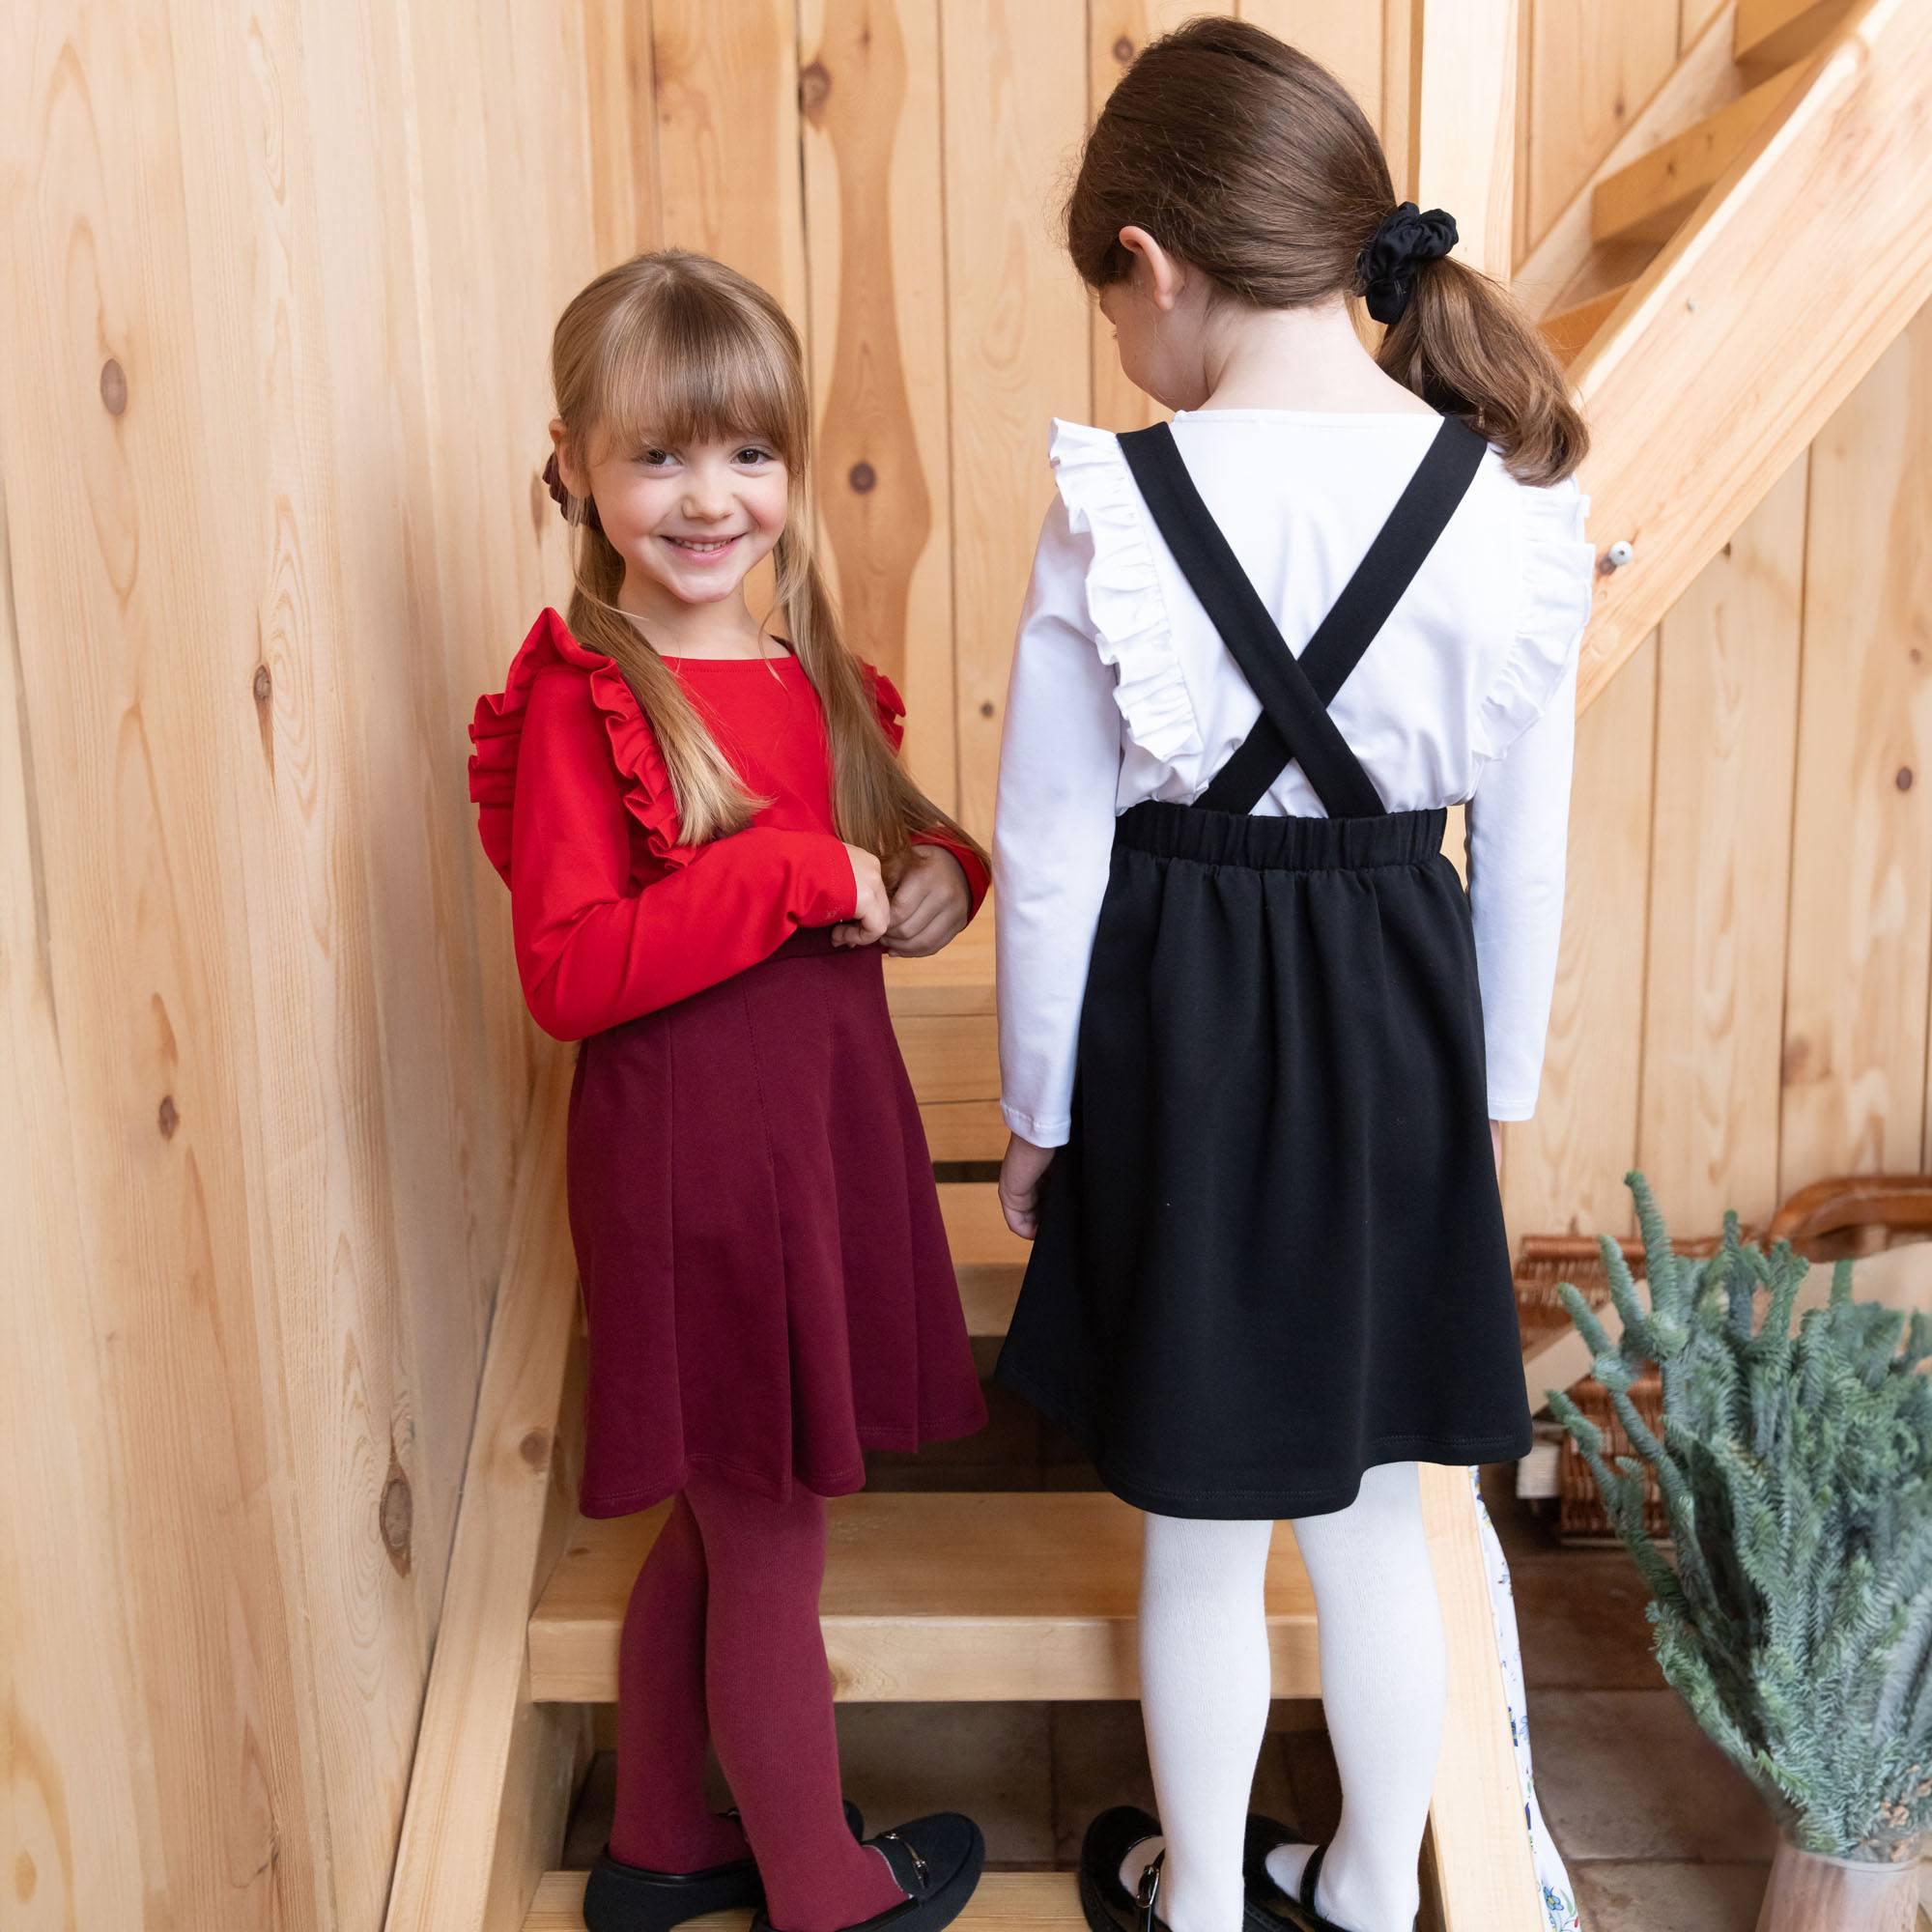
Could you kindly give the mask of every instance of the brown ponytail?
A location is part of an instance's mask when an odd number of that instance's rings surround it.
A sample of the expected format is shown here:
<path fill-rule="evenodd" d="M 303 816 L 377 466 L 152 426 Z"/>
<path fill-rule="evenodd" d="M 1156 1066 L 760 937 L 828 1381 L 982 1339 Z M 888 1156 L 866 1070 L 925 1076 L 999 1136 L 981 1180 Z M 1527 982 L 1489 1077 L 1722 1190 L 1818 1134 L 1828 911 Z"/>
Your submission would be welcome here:
<path fill-rule="evenodd" d="M 1397 199 L 1376 131 L 1346 88 L 1319 63 L 1250 23 L 1206 16 L 1149 43 L 1116 86 L 1090 134 L 1065 212 L 1066 244 L 1077 272 L 1095 290 L 1126 278 L 1133 259 L 1117 240 L 1123 225 L 1143 226 L 1168 250 L 1207 274 L 1221 298 L 1264 309 L 1307 306 L 1361 292 L 1357 261 Z M 1407 309 L 1383 338 L 1377 359 L 1383 370 L 1439 411 L 1461 416 L 1500 448 L 1511 473 L 1530 485 L 1555 482 L 1578 467 L 1588 446 L 1587 431 L 1554 358 L 1506 290 L 1462 262 L 1446 258 L 1417 263 Z"/>

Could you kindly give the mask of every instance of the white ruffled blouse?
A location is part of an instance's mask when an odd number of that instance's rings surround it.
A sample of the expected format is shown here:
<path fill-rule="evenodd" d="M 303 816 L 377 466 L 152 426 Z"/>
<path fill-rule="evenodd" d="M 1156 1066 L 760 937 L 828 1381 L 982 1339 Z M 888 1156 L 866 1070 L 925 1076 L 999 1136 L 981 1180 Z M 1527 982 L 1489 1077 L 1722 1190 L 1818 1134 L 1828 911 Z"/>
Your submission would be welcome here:
<path fill-rule="evenodd" d="M 1003 1113 L 1014 1133 L 1046 1148 L 1068 1137 L 1078 1019 L 1118 813 L 1145 799 L 1194 800 L 1253 728 L 1261 707 L 1150 519 L 1113 433 L 1056 418 L 1048 450 L 1058 490 L 1041 530 L 1014 648 L 1000 767 L 994 844 Z M 1393 812 L 1467 802 L 1468 880 L 1484 1010 L 1490 1116 L 1526 1120 L 1537 1098 L 1560 936 L 1579 640 L 1590 611 L 1594 560 L 1576 480 L 1542 489 L 1518 484 L 1492 449 L 1438 544 L 1332 703 L 1331 716 Z M 1172 430 L 1202 497 L 1289 642 L 1298 653 L 1338 596 L 1423 456 L 1439 419 L 1428 413 L 1211 410 L 1176 415 Z M 1256 810 L 1321 816 L 1324 808 L 1295 764 L 1288 766 Z"/>

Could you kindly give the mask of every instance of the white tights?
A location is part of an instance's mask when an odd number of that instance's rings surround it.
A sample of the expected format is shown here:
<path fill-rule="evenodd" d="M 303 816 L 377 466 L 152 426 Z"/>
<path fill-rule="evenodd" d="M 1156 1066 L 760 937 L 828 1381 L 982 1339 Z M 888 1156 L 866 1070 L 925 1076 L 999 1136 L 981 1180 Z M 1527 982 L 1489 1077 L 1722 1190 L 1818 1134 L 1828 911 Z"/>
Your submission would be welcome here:
<path fill-rule="evenodd" d="M 1402 1463 L 1371 1468 L 1350 1508 L 1293 1524 L 1316 1598 L 1324 1713 L 1344 1792 L 1341 1823 L 1321 1870 L 1318 1905 L 1322 1916 L 1350 1932 L 1410 1932 L 1418 1906 L 1417 1863 L 1442 1732 L 1445 1688 L 1444 1637 L 1423 1525 L 1417 1465 Z M 1262 1591 L 1273 1522 L 1197 1520 L 1146 1516 L 1139 1636 L 1144 1719 L 1166 1851 L 1156 1913 L 1174 1932 L 1241 1932 L 1243 1891 L 1241 1855 L 1250 1790 L 1268 1714 L 1271 1679 Z M 1269 1857 L 1269 1874 L 1294 1897 L 1310 1847 L 1285 1845 Z M 1151 1840 L 1132 1851 L 1121 1875 L 1130 1890 L 1162 1840 Z"/>

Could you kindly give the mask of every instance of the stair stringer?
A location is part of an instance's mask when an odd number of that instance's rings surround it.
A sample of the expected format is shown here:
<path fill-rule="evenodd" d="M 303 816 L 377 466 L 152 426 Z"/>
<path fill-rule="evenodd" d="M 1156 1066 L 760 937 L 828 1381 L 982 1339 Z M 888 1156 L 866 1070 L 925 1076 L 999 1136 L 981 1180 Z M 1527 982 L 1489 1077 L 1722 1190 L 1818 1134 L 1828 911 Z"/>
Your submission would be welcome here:
<path fill-rule="evenodd" d="M 454 1542 L 385 1917 L 385 1932 L 518 1932 L 544 1873 L 558 1863 L 570 1804 L 592 1748 L 590 1707 L 534 1703 L 528 1695 L 527 1634 L 530 1613 L 574 1525 L 582 1447 L 582 1341 L 576 1316 L 579 1296 L 564 1200 L 564 1140 L 573 1054 L 555 1049 L 541 1060 L 520 1153 L 505 1260 L 491 1325 Z"/>
<path fill-rule="evenodd" d="M 1932 293 L 1932 230 L 1918 211 L 1923 182 L 1932 176 L 1932 11 L 1919 0 L 1865 0 L 1815 58 L 1803 81 L 1639 278 L 1571 373 L 1597 440 L 1582 479 L 1592 499 L 1591 529 L 1601 554 L 1619 541 L 1633 546 L 1633 561 L 1599 577 L 1595 613 L 1582 648 L 1578 709 L 1592 702 Z"/>

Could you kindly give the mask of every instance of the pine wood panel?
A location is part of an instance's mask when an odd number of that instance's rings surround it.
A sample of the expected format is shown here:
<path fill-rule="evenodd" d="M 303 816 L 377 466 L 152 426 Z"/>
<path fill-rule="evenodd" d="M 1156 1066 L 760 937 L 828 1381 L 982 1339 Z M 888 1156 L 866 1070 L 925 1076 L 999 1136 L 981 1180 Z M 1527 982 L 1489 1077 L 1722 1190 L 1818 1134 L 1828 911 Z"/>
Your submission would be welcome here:
<path fill-rule="evenodd" d="M 1110 1698 L 1136 1696 L 1135 1624 L 1140 1564 L 1140 1514 L 1103 1492 L 985 1493 L 866 1492 L 833 1500 L 821 1611 L 836 1697 L 867 1702 Z M 632 1582 L 666 1512 L 618 1519 L 582 1521 L 529 1622 L 531 1695 L 540 1700 L 603 1701 L 614 1696 L 618 1634 Z M 1276 1695 L 1316 1695 L 1313 1598 L 1290 1533 L 1278 1532 L 1267 1572 L 1267 1614 Z"/>
<path fill-rule="evenodd" d="M 2 397 L 8 564 L 4 865 L 27 889 L 7 907 L 8 1094 L 34 1138 L 5 1164 L 16 1248 L 37 1260 L 34 1300 L 8 1316 L 25 1400 L 7 1405 L 16 1472 L 0 1566 L 23 1799 L 13 1895 L 37 1923 L 317 1927 L 379 1922 L 439 1605 L 530 1065 L 495 875 L 482 874 L 462 779 L 463 719 L 538 604 L 549 563 L 526 496 L 553 306 L 591 267 L 579 17 L 460 20 L 356 6 L 322 14 L 288 2 L 239 14 L 175 5 L 128 21 L 93 5 L 39 8 L 3 72 L 9 198 Z"/>
<path fill-rule="evenodd" d="M 1592 200 L 1592 237 L 1597 241 L 1666 241 L 1698 200 L 1721 178 L 1760 128 L 1776 112 L 1803 75 L 1803 70 L 1794 68 L 1765 79 L 1737 99 L 1597 184 Z"/>
<path fill-rule="evenodd" d="M 1918 110 L 1932 76 L 1932 12 L 1904 0 L 1866 0 L 1778 114 L 1774 115 L 1641 279 L 1620 324 L 1599 334 L 1574 374 L 1577 392 L 1601 431 L 1585 475 L 1595 500 L 1598 541 L 1630 540 L 1634 563 L 1601 580 L 1581 672 L 1579 701 L 1587 703 L 1831 414 L 1932 291 L 1932 237 L 1891 202 L 1932 168 L 1932 122 Z"/>
<path fill-rule="evenodd" d="M 1575 359 L 1615 311 L 1628 292 L 1629 285 L 1622 285 L 1605 291 L 1574 306 L 1550 315 L 1541 323 L 1541 332 L 1559 361 L 1566 365 Z"/>
<path fill-rule="evenodd" d="M 1563 199 L 1526 253 L 1520 251 L 1514 290 L 1533 314 L 1545 316 L 1632 280 L 1655 252 L 1645 243 L 1602 248 L 1594 241 L 1591 223 L 1594 175 L 1629 164 L 1686 127 L 1738 99 L 1747 85 L 1731 56 L 1730 36 L 1734 6 L 1727 0 L 1686 46 L 1671 71 L 1627 122 L 1618 137 L 1594 167 L 1572 179 L 1552 175 L 1547 191 Z"/>
<path fill-rule="evenodd" d="M 1009 1135 L 996 1099 L 922 1104 L 921 1119 L 931 1157 L 935 1163 L 963 1162 L 998 1162 L 1004 1155 Z"/>
<path fill-rule="evenodd" d="M 1177 28 L 1202 10 L 1187 0 L 1087 0 L 1088 126 L 1096 119 L 1115 84 L 1150 41 Z M 1086 296 L 1089 319 L 1092 395 L 1091 421 L 1098 427 L 1123 432 L 1168 418 L 1173 413 L 1132 384 L 1121 367 L 1112 327 L 1090 293 Z M 1052 211 L 1058 220 L 1059 200 Z"/>
<path fill-rule="evenodd" d="M 1032 1245 L 1009 1231 L 999 1207 L 995 1183 L 988 1181 L 941 1182 L 938 1191 L 949 1242 L 955 1264 L 962 1265 L 980 1264 L 1024 1264 Z"/>
<path fill-rule="evenodd" d="M 800 143 L 798 48 L 790 0 L 744 0 L 725 8 L 700 0 L 651 0 L 656 139 L 665 242 L 712 254 L 761 284 L 781 303 L 803 334 L 808 309 L 803 197 L 799 185 Z"/>
<path fill-rule="evenodd" d="M 927 794 L 951 811 L 958 803 L 951 566 L 950 437 L 947 413 L 945 211 L 941 166 L 939 33 L 937 0 L 810 0 L 801 16 L 801 91 L 820 508 L 832 578 L 852 649 L 888 671 L 908 702 L 905 761 Z"/>
<path fill-rule="evenodd" d="M 1716 1232 L 1729 1207 L 1755 1224 L 1767 1221 L 1780 1199 L 1776 1135 L 1799 669 L 1800 595 L 1804 557 L 1806 462 L 1801 457 L 1668 616 L 1661 631 L 1638 1160 L 1686 1235 Z"/>
<path fill-rule="evenodd" d="M 1838 412 L 1812 449 L 1785 1034 L 1780 1183 L 1784 1192 L 1829 1173 L 1916 1169 L 1924 1160 L 1926 987 L 1932 965 L 1932 798 L 1924 781 L 1932 752 L 1932 698 L 1923 613 L 1932 604 L 1932 563 L 1918 535 L 1932 521 L 1932 315 L 1921 314 Z"/>
<path fill-rule="evenodd" d="M 952 470 L 954 602 L 959 724 L 959 800 L 963 821 L 980 837 L 989 834 L 1013 625 L 1052 481 L 1043 455 L 1052 415 L 1091 421 L 1090 339 L 1084 299 L 1054 233 L 1050 208 L 1085 126 L 1087 87 L 1083 9 L 1028 7 L 1019 0 L 951 0 L 942 13 Z"/>
<path fill-rule="evenodd" d="M 1760 72 L 1802 60 L 1809 56 L 1835 28 L 1849 10 L 1849 0 L 1739 0 L 1734 39 L 1734 55 L 1747 69 Z"/>
<path fill-rule="evenodd" d="M 1563 931 L 1538 1105 L 1532 1121 L 1504 1127 L 1504 1202 L 1511 1233 L 1622 1233 L 1633 1217 L 1622 1178 L 1634 1162 L 1637 1146 L 1655 744 L 1656 647 L 1651 639 L 1577 724 Z"/>
<path fill-rule="evenodd" d="M 662 226 L 656 146 L 654 62 L 651 35 L 651 0 L 583 0 L 583 38 L 591 204 L 597 266 L 609 267 L 654 245 Z"/>
<path fill-rule="evenodd" d="M 1578 5 L 1576 0 L 1529 0 L 1532 10 L 1528 149 L 1523 163 L 1529 181 L 1526 225 L 1531 245 L 1540 241 L 1564 207 L 1618 141 L 1626 128 L 1677 64 L 1679 49 L 1679 0 L 1620 0 L 1616 6 Z"/>
<path fill-rule="evenodd" d="M 895 1029 L 909 1076 L 923 1104 L 998 1099 L 999 1068 L 995 1021 L 988 1016 L 918 1016 L 897 1018 Z"/>

